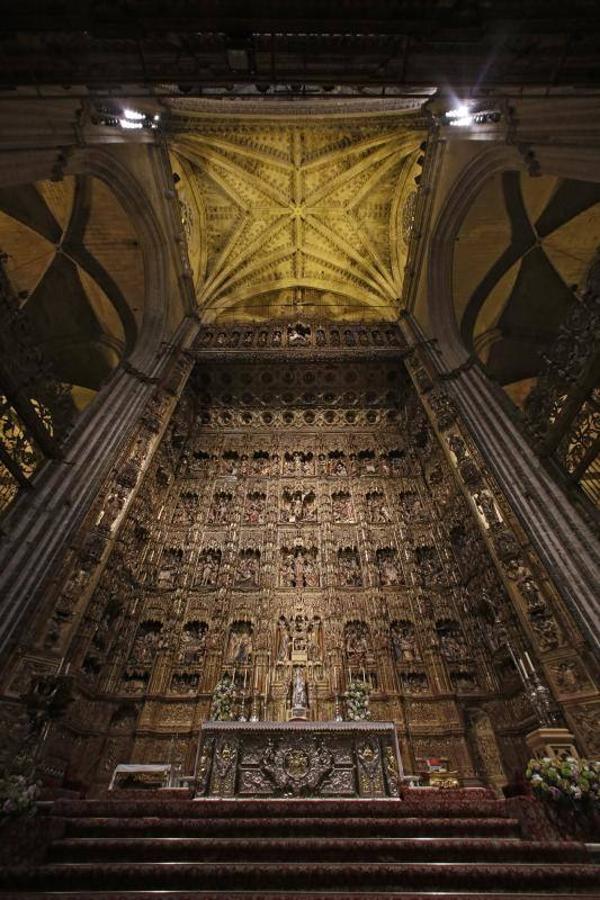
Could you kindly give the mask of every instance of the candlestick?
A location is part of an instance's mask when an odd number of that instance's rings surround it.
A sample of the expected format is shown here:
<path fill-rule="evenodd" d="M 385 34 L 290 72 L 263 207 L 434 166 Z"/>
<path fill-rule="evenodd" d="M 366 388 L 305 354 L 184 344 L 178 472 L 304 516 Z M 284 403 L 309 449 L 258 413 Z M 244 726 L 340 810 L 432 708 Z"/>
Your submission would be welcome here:
<path fill-rule="evenodd" d="M 524 678 L 528 681 L 529 677 L 524 664 L 521 658 L 518 658 L 518 662 L 519 666 Z"/>

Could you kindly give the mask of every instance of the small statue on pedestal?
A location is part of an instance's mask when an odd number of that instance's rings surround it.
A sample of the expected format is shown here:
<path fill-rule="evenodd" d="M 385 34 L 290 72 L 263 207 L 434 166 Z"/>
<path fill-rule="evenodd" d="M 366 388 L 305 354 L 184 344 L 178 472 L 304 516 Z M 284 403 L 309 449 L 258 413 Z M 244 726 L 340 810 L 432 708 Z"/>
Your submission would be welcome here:
<path fill-rule="evenodd" d="M 308 703 L 306 684 L 303 667 L 298 666 L 294 670 L 292 685 L 292 718 L 297 719 L 307 719 L 306 715 Z"/>

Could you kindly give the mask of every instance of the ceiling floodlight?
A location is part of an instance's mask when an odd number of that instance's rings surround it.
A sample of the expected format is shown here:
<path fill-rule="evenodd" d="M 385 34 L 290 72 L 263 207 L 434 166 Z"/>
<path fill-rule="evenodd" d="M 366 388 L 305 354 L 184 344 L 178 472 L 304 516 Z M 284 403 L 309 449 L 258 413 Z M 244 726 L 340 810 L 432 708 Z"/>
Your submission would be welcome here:
<path fill-rule="evenodd" d="M 143 121 L 146 116 L 142 113 L 128 108 L 123 110 L 123 115 L 126 120 L 133 121 Z"/>
<path fill-rule="evenodd" d="M 448 124 L 452 126 L 465 127 L 470 126 L 473 122 L 473 117 L 467 104 L 461 104 L 446 113 L 445 118 Z"/>

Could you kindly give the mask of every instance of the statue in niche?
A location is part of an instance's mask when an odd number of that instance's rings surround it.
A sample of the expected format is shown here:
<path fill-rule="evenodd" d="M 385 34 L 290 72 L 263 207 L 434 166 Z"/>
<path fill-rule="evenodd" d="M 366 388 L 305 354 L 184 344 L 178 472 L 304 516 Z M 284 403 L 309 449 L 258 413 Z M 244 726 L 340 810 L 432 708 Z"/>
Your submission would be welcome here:
<path fill-rule="evenodd" d="M 395 448 L 389 451 L 387 455 L 389 470 L 392 475 L 401 475 L 406 471 L 407 461 L 405 451 Z"/>
<path fill-rule="evenodd" d="M 300 666 L 294 667 L 294 672 L 292 690 L 292 709 L 306 709 L 308 705 L 306 682 L 304 668 Z"/>
<path fill-rule="evenodd" d="M 366 499 L 368 514 L 371 522 L 379 524 L 385 524 L 391 522 L 391 516 L 385 500 L 385 495 L 380 491 L 373 491 L 366 494 Z"/>
<path fill-rule="evenodd" d="M 199 685 L 199 674 L 190 672 L 177 672 L 172 675 L 170 690 L 175 693 L 189 694 L 197 692 Z"/>
<path fill-rule="evenodd" d="M 430 545 L 420 545 L 415 550 L 415 557 L 417 566 L 422 579 L 431 579 L 442 573 L 442 565 L 435 547 Z"/>
<path fill-rule="evenodd" d="M 221 562 L 221 550 L 214 548 L 207 548 L 200 553 L 198 562 L 196 586 L 207 587 L 215 587 L 217 583 Z"/>
<path fill-rule="evenodd" d="M 448 435 L 448 444 L 456 460 L 457 464 L 459 464 L 467 458 L 467 449 L 464 440 L 459 435 L 453 434 Z"/>
<path fill-rule="evenodd" d="M 252 625 L 248 622 L 236 622 L 231 626 L 226 659 L 231 663 L 237 666 L 246 666 L 250 661 L 252 653 Z"/>
<path fill-rule="evenodd" d="M 423 694 L 429 692 L 428 676 L 422 672 L 404 672 L 401 677 L 403 692 L 411 694 Z"/>
<path fill-rule="evenodd" d="M 236 477 L 240 474 L 240 461 L 239 454 L 235 451 L 225 451 L 222 456 L 222 471 L 224 475 Z"/>
<path fill-rule="evenodd" d="M 252 457 L 251 466 L 251 472 L 256 475 L 271 474 L 269 465 L 270 459 L 269 453 L 265 451 L 255 451 Z"/>
<path fill-rule="evenodd" d="M 154 661 L 155 654 L 158 649 L 163 625 L 160 621 L 154 620 L 143 620 L 138 627 L 132 648 L 130 654 L 130 662 L 135 665 L 151 665 Z"/>
<path fill-rule="evenodd" d="M 245 509 L 244 519 L 247 524 L 254 525 L 264 524 L 265 520 L 266 504 L 266 493 L 259 491 L 254 491 L 247 494 Z"/>
<path fill-rule="evenodd" d="M 317 549 L 313 547 L 308 550 L 300 545 L 293 548 L 282 548 L 282 561 L 280 571 L 280 584 L 286 587 L 309 588 L 318 586 L 319 580 L 316 562 L 317 554 Z"/>
<path fill-rule="evenodd" d="M 556 622 L 551 616 L 545 617 L 531 617 L 531 621 L 532 627 L 537 637 L 540 650 L 544 652 L 555 649 L 560 645 L 560 633 Z"/>
<path fill-rule="evenodd" d="M 291 453 L 286 451 L 284 455 L 284 474 L 289 475 L 295 475 L 299 476 L 312 474 L 313 455 L 311 451 L 307 453 L 299 451 L 294 451 Z"/>
<path fill-rule="evenodd" d="M 451 671 L 450 677 L 454 690 L 458 692 L 467 692 L 476 690 L 479 686 L 477 677 L 475 673 L 468 671 Z"/>
<path fill-rule="evenodd" d="M 292 633 L 291 637 L 292 643 L 292 649 L 293 653 L 307 653 L 307 643 L 308 621 L 308 616 L 297 614 L 293 620 L 292 625 Z"/>
<path fill-rule="evenodd" d="M 186 622 L 182 630 L 180 645 L 177 656 L 178 663 L 185 665 L 196 665 L 201 662 L 204 656 L 206 647 L 206 637 L 208 629 L 207 623 L 202 621 L 193 620 Z"/>
<path fill-rule="evenodd" d="M 473 496 L 477 507 L 487 527 L 492 528 L 502 522 L 502 520 L 497 511 L 492 495 L 487 491 L 478 491 Z"/>
<path fill-rule="evenodd" d="M 444 619 L 436 622 L 436 630 L 442 655 L 450 659 L 460 659 L 468 656 L 468 651 L 464 635 L 457 621 Z"/>
<path fill-rule="evenodd" d="M 118 599 L 115 595 L 111 593 L 93 638 L 92 642 L 95 648 L 102 652 L 106 650 L 112 641 L 115 634 L 115 627 L 123 608 L 123 602 Z"/>
<path fill-rule="evenodd" d="M 231 493 L 220 491 L 215 493 L 209 519 L 212 524 L 227 524 L 231 519 L 233 496 Z"/>
<path fill-rule="evenodd" d="M 355 547 L 348 547 L 338 549 L 338 566 L 340 585 L 348 587 L 362 587 L 362 577 L 358 551 Z"/>
<path fill-rule="evenodd" d="M 346 623 L 344 630 L 344 639 L 346 655 L 351 660 L 358 658 L 362 658 L 369 654 L 369 629 L 367 623 L 360 621 L 352 621 Z"/>
<path fill-rule="evenodd" d="M 540 588 L 529 567 L 516 559 L 512 559 L 507 567 L 507 573 L 510 578 L 515 581 L 526 602 L 528 611 L 531 616 L 548 612 L 548 606 L 545 598 Z"/>
<path fill-rule="evenodd" d="M 334 477 L 348 477 L 348 467 L 345 458 L 345 454 L 341 451 L 332 451 L 329 453 L 328 466 L 328 474 Z"/>
<path fill-rule="evenodd" d="M 285 488 L 282 498 L 282 515 L 284 520 L 293 523 L 314 520 L 314 509 L 315 497 L 314 492 L 310 491 L 307 492 L 300 490 L 291 491 Z"/>
<path fill-rule="evenodd" d="M 581 691 L 586 685 L 586 680 L 580 668 L 576 662 L 570 661 L 565 661 L 554 667 L 553 672 L 555 681 L 559 689 L 567 693 L 573 693 Z"/>
<path fill-rule="evenodd" d="M 421 655 L 418 645 L 415 629 L 413 622 L 407 620 L 393 621 L 390 627 L 391 631 L 392 643 L 396 659 L 401 662 L 408 662 L 420 659 Z"/>
<path fill-rule="evenodd" d="M 189 491 L 184 491 L 180 494 L 174 515 L 174 523 L 190 524 L 194 522 L 199 501 L 199 496 L 197 492 Z"/>
<path fill-rule="evenodd" d="M 281 346 L 282 340 L 282 333 L 280 329 L 275 329 L 272 333 L 271 342 L 272 346 L 277 346 L 275 347 Z"/>
<path fill-rule="evenodd" d="M 215 457 L 201 449 L 197 449 L 192 454 L 192 461 L 189 467 L 189 470 L 194 473 L 204 472 Z"/>
<path fill-rule="evenodd" d="M 288 339 L 288 346 L 307 346 L 310 342 L 311 330 L 312 332 L 311 326 L 300 322 L 288 325 L 287 331 Z"/>
<path fill-rule="evenodd" d="M 316 662 L 322 660 L 322 649 L 321 645 L 322 627 L 320 616 L 315 616 L 309 625 L 307 631 L 307 653 L 309 661 Z"/>
<path fill-rule="evenodd" d="M 284 616 L 281 616 L 278 622 L 277 647 L 276 657 L 278 662 L 288 661 L 290 657 L 290 645 L 291 647 L 289 626 Z"/>
<path fill-rule="evenodd" d="M 379 579 L 380 586 L 393 586 L 403 583 L 402 572 L 397 558 L 397 554 L 395 549 L 388 547 L 380 548 L 376 551 L 376 562 Z"/>
<path fill-rule="evenodd" d="M 543 652 L 555 649 L 561 644 L 560 630 L 539 585 L 533 575 L 529 567 L 517 559 L 512 559 L 507 567 L 507 573 L 510 579 L 515 581 L 525 601 L 529 618 L 533 629 L 536 635 L 540 648 Z"/>
<path fill-rule="evenodd" d="M 419 494 L 415 491 L 404 491 L 399 494 L 399 502 L 404 518 L 408 519 L 412 516 L 417 516 L 423 512 L 423 505 Z"/>
<path fill-rule="evenodd" d="M 180 548 L 170 547 L 166 547 L 163 552 L 157 578 L 157 586 L 160 588 L 174 588 L 176 584 L 183 557 L 183 550 Z"/>
<path fill-rule="evenodd" d="M 150 675 L 148 671 L 140 671 L 128 668 L 123 674 L 122 679 L 125 692 L 132 694 L 140 694 L 145 692 L 149 683 Z"/>
<path fill-rule="evenodd" d="M 357 458 L 359 468 L 360 475 L 373 475 L 377 474 L 377 461 L 376 456 L 373 450 L 367 450 L 358 451 Z"/>
<path fill-rule="evenodd" d="M 241 551 L 235 581 L 236 588 L 255 589 L 259 588 L 260 558 L 260 550 L 248 548 Z"/>
<path fill-rule="evenodd" d="M 346 491 L 340 491 L 332 494 L 332 516 L 333 522 L 338 523 L 348 522 L 353 520 L 353 513 L 350 493 Z"/>

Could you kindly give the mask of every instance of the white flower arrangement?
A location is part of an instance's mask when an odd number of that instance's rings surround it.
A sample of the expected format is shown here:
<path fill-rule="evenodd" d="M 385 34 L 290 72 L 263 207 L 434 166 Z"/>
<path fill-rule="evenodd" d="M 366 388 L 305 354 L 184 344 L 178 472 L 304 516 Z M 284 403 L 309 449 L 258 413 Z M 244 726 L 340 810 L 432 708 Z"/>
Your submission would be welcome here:
<path fill-rule="evenodd" d="M 235 687 L 233 682 L 229 675 L 224 674 L 215 687 L 213 694 L 211 712 L 211 719 L 217 721 L 231 721 L 233 718 L 233 708 L 235 696 Z"/>
<path fill-rule="evenodd" d="M 348 688 L 344 696 L 346 703 L 346 711 L 347 719 L 353 721 L 360 721 L 370 719 L 369 698 L 372 688 L 364 681 L 360 681 L 354 680 L 349 683 Z"/>
<path fill-rule="evenodd" d="M 525 773 L 535 795 L 543 799 L 549 799 L 555 802 L 566 802 L 585 803 L 594 806 L 600 805 L 600 762 L 567 756 L 563 757 L 549 757 L 530 759 Z"/>

